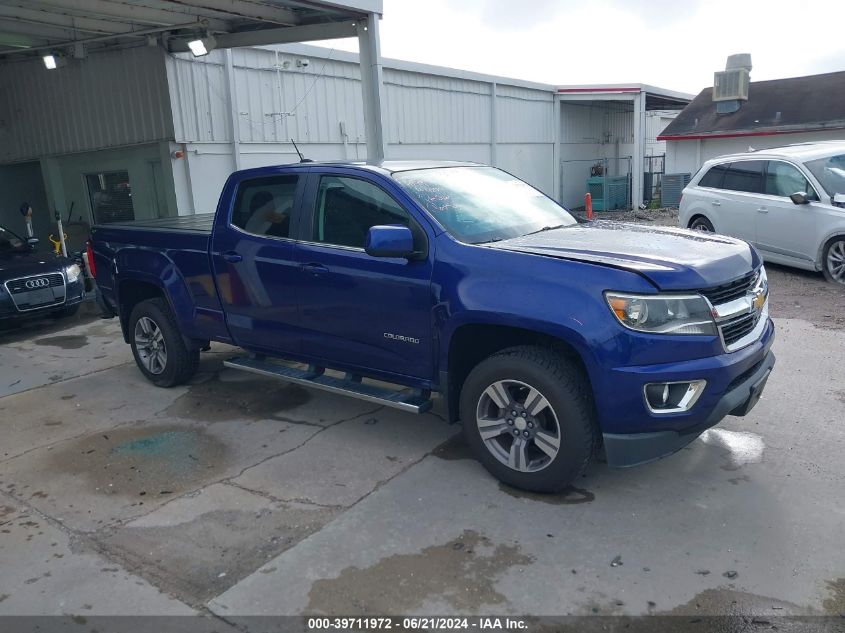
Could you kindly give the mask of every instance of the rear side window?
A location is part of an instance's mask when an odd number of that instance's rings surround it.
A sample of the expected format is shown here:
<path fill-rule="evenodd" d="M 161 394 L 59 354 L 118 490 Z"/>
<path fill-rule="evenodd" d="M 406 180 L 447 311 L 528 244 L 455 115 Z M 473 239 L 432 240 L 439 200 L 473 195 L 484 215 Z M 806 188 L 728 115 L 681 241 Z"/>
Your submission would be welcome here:
<path fill-rule="evenodd" d="M 299 175 L 279 175 L 243 181 L 239 186 L 232 215 L 232 224 L 237 227 L 251 234 L 282 238 L 290 238 L 290 228 L 297 186 L 299 182 Z"/>
<path fill-rule="evenodd" d="M 721 188 L 725 172 L 727 172 L 728 164 L 714 165 L 702 178 L 698 185 L 704 187 L 717 188 Z"/>
<path fill-rule="evenodd" d="M 765 161 L 757 160 L 750 160 L 731 163 L 724 177 L 721 188 L 727 190 L 752 193 L 761 193 L 762 189 L 762 176 Z"/>
<path fill-rule="evenodd" d="M 369 228 L 378 225 L 397 225 L 410 226 L 410 216 L 389 194 L 379 187 L 369 182 L 355 178 L 332 176 L 322 176 L 320 180 L 313 230 L 313 241 L 320 243 L 359 248 L 364 248 Z"/>
<path fill-rule="evenodd" d="M 811 198 L 816 199 L 814 190 L 802 173 L 793 165 L 780 161 L 768 161 L 767 172 L 765 182 L 765 193 L 771 195 L 784 197 L 788 197 L 792 194 L 798 192 L 803 192 L 809 194 Z"/>

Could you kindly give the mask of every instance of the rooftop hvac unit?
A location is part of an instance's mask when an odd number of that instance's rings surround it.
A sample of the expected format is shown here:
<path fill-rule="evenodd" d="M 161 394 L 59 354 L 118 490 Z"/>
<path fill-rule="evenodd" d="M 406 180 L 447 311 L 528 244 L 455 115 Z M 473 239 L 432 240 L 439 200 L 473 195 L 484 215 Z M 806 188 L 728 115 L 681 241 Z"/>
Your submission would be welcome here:
<path fill-rule="evenodd" d="M 730 70 L 715 72 L 714 77 L 713 101 L 744 100 L 748 100 L 750 76 L 747 68 L 737 68 Z"/>
<path fill-rule="evenodd" d="M 664 174 L 662 178 L 661 203 L 661 207 L 676 208 L 679 206 L 682 193 L 683 190 L 691 180 L 691 174 L 687 173 L 680 173 L 676 174 Z"/>

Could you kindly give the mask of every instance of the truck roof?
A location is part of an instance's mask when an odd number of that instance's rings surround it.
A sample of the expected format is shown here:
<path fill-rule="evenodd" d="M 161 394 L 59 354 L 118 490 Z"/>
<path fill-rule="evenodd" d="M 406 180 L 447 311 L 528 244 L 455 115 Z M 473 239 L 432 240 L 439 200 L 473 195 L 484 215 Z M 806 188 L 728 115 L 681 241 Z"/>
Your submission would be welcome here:
<path fill-rule="evenodd" d="M 264 170 L 274 167 L 297 167 L 306 168 L 316 166 L 349 167 L 357 168 L 389 175 L 397 172 L 448 167 L 475 166 L 484 166 L 480 163 L 461 161 L 439 160 L 388 160 L 375 163 L 370 163 L 363 161 L 311 161 L 254 168 L 240 171 L 247 172 L 260 173 Z"/>

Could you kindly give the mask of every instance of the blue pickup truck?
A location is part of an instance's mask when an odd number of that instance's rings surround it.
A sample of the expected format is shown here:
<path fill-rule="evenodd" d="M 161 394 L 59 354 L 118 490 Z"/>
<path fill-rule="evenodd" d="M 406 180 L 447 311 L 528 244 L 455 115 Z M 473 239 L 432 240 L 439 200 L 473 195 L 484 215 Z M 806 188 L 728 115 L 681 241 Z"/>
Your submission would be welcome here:
<path fill-rule="evenodd" d="M 756 251 L 743 241 L 713 234 L 609 222 L 580 222 L 549 197 L 504 171 L 470 162 L 390 161 L 378 165 L 312 162 L 239 171 L 228 177 L 215 214 L 96 226 L 89 253 L 104 307 L 118 317 L 141 373 L 158 386 L 169 387 L 187 381 L 196 369 L 200 350 L 213 341 L 236 345 L 247 353 L 225 362 L 231 367 L 418 412 L 429 409 L 434 391 L 443 399 L 449 421 L 462 421 L 466 440 L 482 464 L 501 481 L 524 489 L 549 492 L 563 489 L 579 476 L 602 448 L 610 466 L 633 466 L 676 452 L 727 415 L 744 415 L 757 403 L 774 363 L 766 272 Z"/>

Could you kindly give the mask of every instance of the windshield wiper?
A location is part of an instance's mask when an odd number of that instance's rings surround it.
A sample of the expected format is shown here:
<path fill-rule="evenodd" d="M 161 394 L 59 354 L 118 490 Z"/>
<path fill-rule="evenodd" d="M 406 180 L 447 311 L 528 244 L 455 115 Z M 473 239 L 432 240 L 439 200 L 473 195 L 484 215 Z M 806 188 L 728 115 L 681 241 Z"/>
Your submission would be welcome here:
<path fill-rule="evenodd" d="M 557 229 L 565 227 L 567 225 L 561 224 L 560 225 L 550 226 L 546 226 L 536 231 L 530 232 L 523 235 L 531 235 L 543 232 Z"/>
<path fill-rule="evenodd" d="M 476 242 L 472 242 L 473 245 L 485 244 L 502 241 L 505 238 L 499 237 L 494 237 L 494 238 L 487 240 Z"/>

